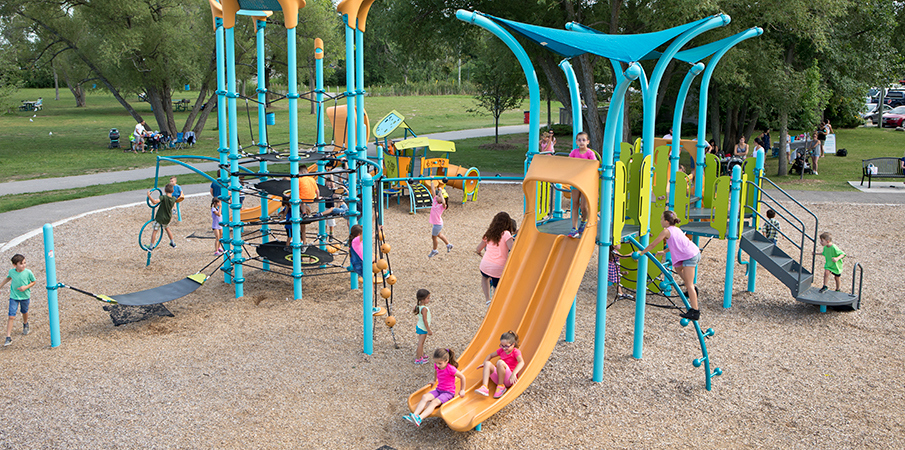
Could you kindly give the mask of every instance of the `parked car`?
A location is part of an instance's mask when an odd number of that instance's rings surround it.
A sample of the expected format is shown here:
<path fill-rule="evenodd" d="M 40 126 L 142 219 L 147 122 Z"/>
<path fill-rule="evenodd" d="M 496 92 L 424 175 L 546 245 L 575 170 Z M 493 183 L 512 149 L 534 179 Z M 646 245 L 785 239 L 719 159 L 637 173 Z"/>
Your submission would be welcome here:
<path fill-rule="evenodd" d="M 867 113 L 862 115 L 862 119 L 863 118 L 872 122 L 873 123 L 879 123 L 879 118 L 878 109 L 876 104 L 874 104 L 872 109 Z M 883 105 L 882 111 L 884 114 L 889 112 L 894 108 L 888 105 Z"/>
<path fill-rule="evenodd" d="M 888 91 L 884 99 L 884 103 L 893 107 L 905 105 L 905 91 Z"/>
<path fill-rule="evenodd" d="M 905 105 L 899 106 L 889 111 L 889 113 L 883 114 L 882 119 L 882 127 L 902 127 L 905 120 Z"/>

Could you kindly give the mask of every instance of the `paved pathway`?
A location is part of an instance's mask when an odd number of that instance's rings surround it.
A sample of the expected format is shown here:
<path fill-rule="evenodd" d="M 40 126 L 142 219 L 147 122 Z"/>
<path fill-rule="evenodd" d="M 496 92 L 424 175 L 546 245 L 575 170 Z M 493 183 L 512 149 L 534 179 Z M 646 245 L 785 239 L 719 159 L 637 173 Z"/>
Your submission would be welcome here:
<path fill-rule="evenodd" d="M 5 251 L 23 239 L 38 233 L 44 224 L 70 220 L 92 212 L 144 202 L 145 190 L 133 191 L 41 205 L 0 214 L 0 252 Z M 0 183 L 0 195 L 12 195 L 21 193 L 86 187 L 96 185 L 153 178 L 155 174 L 155 167 L 68 177 Z M 847 192 L 789 191 L 796 199 L 805 202 L 828 202 L 878 204 L 905 204 L 905 193 L 887 189 L 882 193 Z M 494 128 L 486 128 L 422 135 L 433 139 L 456 140 L 476 137 L 493 136 Z M 210 190 L 207 184 L 182 186 L 187 195 L 205 195 Z M 161 167 L 160 176 L 166 176 L 190 173 L 189 169 L 178 166 Z M 527 133 L 527 125 L 500 127 L 500 134 Z M 195 166 L 205 171 L 217 170 L 217 163 L 202 163 Z"/>

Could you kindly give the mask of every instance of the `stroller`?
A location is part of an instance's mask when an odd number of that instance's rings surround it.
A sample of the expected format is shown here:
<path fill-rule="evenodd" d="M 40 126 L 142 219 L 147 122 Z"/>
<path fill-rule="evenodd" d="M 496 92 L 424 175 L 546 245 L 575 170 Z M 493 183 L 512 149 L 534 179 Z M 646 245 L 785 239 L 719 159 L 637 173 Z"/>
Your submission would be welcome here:
<path fill-rule="evenodd" d="M 110 142 L 108 146 L 109 149 L 117 148 L 121 148 L 119 142 L 120 134 L 116 128 L 112 128 L 109 133 Z"/>
<path fill-rule="evenodd" d="M 790 175 L 795 174 L 799 175 L 808 174 L 812 174 L 813 172 L 809 164 L 808 159 L 809 151 L 803 149 L 801 150 L 796 150 L 795 158 L 788 172 Z"/>

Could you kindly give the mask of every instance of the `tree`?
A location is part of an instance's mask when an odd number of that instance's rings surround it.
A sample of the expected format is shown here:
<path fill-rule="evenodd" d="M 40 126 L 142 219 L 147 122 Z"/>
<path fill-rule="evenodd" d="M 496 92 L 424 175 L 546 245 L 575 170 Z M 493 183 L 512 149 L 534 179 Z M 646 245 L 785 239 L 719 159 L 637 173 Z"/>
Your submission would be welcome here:
<path fill-rule="evenodd" d="M 473 78 L 474 83 L 478 91 L 475 96 L 478 108 L 488 111 L 494 117 L 495 133 L 495 143 L 498 143 L 498 127 L 500 115 L 505 111 L 519 107 L 525 96 L 524 75 L 519 64 L 511 54 L 507 58 L 502 45 L 492 40 L 487 46 L 487 54 L 498 55 L 497 59 L 491 62 L 489 58 L 478 60 Z M 470 109 L 469 112 L 477 112 L 480 110 Z"/>

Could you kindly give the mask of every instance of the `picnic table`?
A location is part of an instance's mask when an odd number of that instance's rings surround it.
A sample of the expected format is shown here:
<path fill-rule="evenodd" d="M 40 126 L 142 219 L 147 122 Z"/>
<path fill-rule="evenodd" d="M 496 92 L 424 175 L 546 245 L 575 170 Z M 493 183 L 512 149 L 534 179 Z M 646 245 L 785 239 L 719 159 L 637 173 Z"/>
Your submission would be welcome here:
<path fill-rule="evenodd" d="M 181 100 L 172 102 L 175 111 L 187 111 L 189 103 L 190 103 L 188 99 L 183 99 Z"/>
<path fill-rule="evenodd" d="M 42 99 L 40 98 L 36 101 L 31 101 L 23 100 L 21 105 L 17 108 L 21 111 L 33 111 L 42 110 Z"/>

